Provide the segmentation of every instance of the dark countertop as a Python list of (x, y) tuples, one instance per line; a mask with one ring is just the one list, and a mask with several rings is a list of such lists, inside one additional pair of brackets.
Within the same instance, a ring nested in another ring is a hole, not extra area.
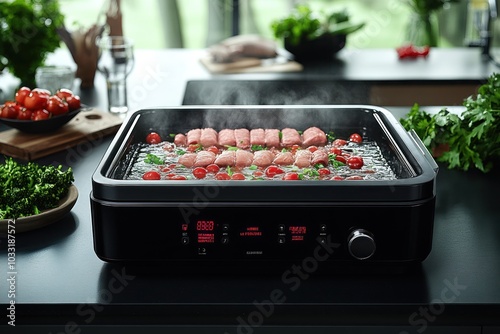
[[(91, 176), (112, 139), (108, 137), (80, 145), (41, 159), (39, 163), (59, 163), (73, 168), (79, 197), (74, 209), (62, 220), (44, 228), (16, 236), (16, 329), (6, 325), (8, 318), (2, 315), (1, 332), (39, 333), (82, 332), (100, 333), (122, 326), (120, 333), (163, 333), (166, 327), (186, 333), (193, 331), (208, 333), (282, 332), (302, 332), (307, 325), (308, 332), (323, 333), (444, 333), (482, 333), (491, 334), (500, 332), (500, 210), (497, 193), (500, 185), (500, 168), (486, 174), (475, 171), (466, 172), (446, 170), (442, 165), (437, 177), (437, 199), (432, 253), (422, 264), (408, 271), (392, 271), (313, 275), (302, 281), (300, 287), (294, 291), (284, 284), (279, 273), (225, 274), (210, 273), (193, 275), (146, 268), (138, 269), (107, 264), (96, 258), (93, 248), (89, 195), (91, 191)], [(397, 70), (389, 72), (389, 60), (394, 50), (348, 51), (341, 58), (348, 63), (343, 74), (331, 73), (336, 78), (351, 80), (482, 80), (495, 69), (475, 62), (475, 50), (465, 49), (458, 52), (444, 50), (431, 53), (430, 59), (404, 63), (392, 62)], [(210, 76), (197, 61), (201, 51), (172, 50), (168, 51), (137, 51), (137, 66), (129, 80), (129, 96), (132, 108), (181, 105), (186, 81), (192, 79), (257, 78), (251, 75)], [(104, 85), (99, 74), (96, 78), (96, 90), (79, 91), (85, 103), (105, 109)], [(151, 232), (146, 216), (138, 231), (137, 251)], [(7, 276), (6, 239), (2, 236), (0, 255), (2, 278)], [(7, 296), (6, 285), (2, 283), (0, 291), (1, 310), (7, 314), (6, 305), (11, 299)], [(301, 74), (268, 74), (256, 77), (267, 79), (308, 76), (308, 71)], [(270, 306), (269, 300), (276, 289), (282, 291), (285, 301)], [(397, 117), (403, 116), (409, 107), (388, 107)], [(448, 68), (450, 59), (454, 59), (456, 67)], [(356, 66), (349, 62), (360, 61)]]

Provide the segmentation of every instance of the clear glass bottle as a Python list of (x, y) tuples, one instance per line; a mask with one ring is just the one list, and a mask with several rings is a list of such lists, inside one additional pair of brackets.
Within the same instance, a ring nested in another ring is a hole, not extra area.
[(487, 0), (469, 0), (467, 12), (466, 30), (464, 44), (467, 46), (482, 46), (485, 42), (484, 38), (489, 34), (488, 30), (489, 20), (489, 6)]

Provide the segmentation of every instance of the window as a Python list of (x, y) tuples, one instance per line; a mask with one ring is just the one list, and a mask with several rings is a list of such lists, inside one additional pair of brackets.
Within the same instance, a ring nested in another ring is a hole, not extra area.
[[(125, 35), (133, 39), (138, 48), (160, 48), (171, 47), (202, 48), (231, 33), (228, 24), (232, 0), (191, 0), (187, 1), (173, 0), (121, 0)], [(346, 9), (350, 15), (353, 22), (365, 22), (366, 26), (361, 30), (348, 37), (347, 48), (391, 48), (399, 46), (405, 42), (405, 27), (408, 20), (409, 10), (403, 0), (311, 0), (307, 2), (315, 9), (336, 10)], [(241, 33), (257, 33), (272, 39), (270, 27), (271, 22), (286, 15), (297, 0), (240, 0), (240, 25)], [(108, 0), (60, 0), (61, 8), (66, 18), (66, 23), (69, 29), (75, 28), (74, 24), (87, 27), (96, 22), (106, 6)], [(458, 4), (454, 4), (441, 15), (440, 29), (442, 38), (439, 45), (445, 47), (453, 45), (462, 46), (465, 17), (466, 0)], [(214, 29), (209, 29), (209, 13), (215, 21), (225, 21), (219, 26), (226, 26), (226, 35), (215, 36), (211, 39), (207, 32), (214, 33)], [(218, 8), (209, 9), (209, 4)], [(176, 24), (180, 24), (180, 32)]]

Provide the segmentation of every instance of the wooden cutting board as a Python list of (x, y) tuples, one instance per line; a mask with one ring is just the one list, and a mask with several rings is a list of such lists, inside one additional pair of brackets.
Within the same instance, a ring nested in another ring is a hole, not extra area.
[(34, 134), (24, 133), (16, 129), (0, 132), (0, 153), (12, 157), (28, 161), (34, 160), (75, 146), (87, 142), (96, 141), (108, 135), (116, 133), (123, 121), (122, 117), (95, 109), (89, 109), (81, 112), (64, 126), (54, 132), (43, 134)]
[(298, 72), (303, 71), (303, 66), (295, 61), (276, 62), (263, 60), (256, 58), (244, 58), (228, 63), (216, 63), (208, 56), (207, 56), (200, 59), (201, 62), (209, 72), (216, 74), (254, 73)]

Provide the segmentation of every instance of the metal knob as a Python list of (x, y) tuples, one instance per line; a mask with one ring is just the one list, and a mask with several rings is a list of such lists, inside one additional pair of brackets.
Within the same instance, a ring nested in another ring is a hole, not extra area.
[(369, 258), (375, 253), (376, 247), (375, 241), (371, 233), (363, 229), (356, 229), (349, 235), (348, 240), (348, 249), (350, 254), (355, 258), (359, 260), (364, 260)]

